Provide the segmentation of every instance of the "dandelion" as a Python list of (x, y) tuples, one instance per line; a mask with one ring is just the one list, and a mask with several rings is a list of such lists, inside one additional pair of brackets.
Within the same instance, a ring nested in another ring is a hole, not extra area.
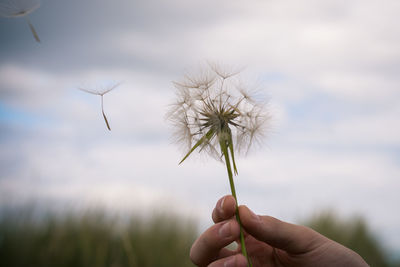
[(98, 95), (101, 97), (101, 108), (102, 114), (106, 124), (107, 128), (111, 131), (111, 129), (108, 121), (104, 111), (104, 106), (103, 101), (104, 95), (111, 91), (120, 85), (122, 83), (113, 83), (113, 84), (106, 86), (96, 88), (92, 89), (82, 88), (78, 88), (78, 89), (91, 94)]
[(40, 0), (3, 0), (0, 4), (0, 16), (5, 17), (24, 17), (27, 22), (32, 33), (36, 41), (40, 43), (40, 40), (38, 35), (34, 27), (30, 21), (27, 15), (37, 9), (40, 5)]
[[(254, 98), (248, 90), (235, 79), (238, 73), (234, 71), (227, 71), (216, 65), (210, 64), (210, 68), (202, 71), (196, 75), (185, 75), (183, 82), (173, 82), (176, 88), (177, 100), (172, 104), (167, 116), (175, 128), (175, 141), (182, 143), (187, 147), (188, 151), (179, 164), (186, 160), (192, 152), (197, 149), (225, 162), (228, 174), (231, 192), (237, 203), (236, 192), (233, 179), (233, 172), (236, 176), (238, 172), (235, 157), (235, 152), (247, 152), (254, 143), (258, 143), (263, 134), (263, 129), (268, 119), (264, 105)], [(249, 266), (252, 266), (245, 247), (243, 231), (241, 226), (240, 238), (242, 253), (247, 258)], [(238, 212), (236, 212), (236, 220), (241, 224)]]

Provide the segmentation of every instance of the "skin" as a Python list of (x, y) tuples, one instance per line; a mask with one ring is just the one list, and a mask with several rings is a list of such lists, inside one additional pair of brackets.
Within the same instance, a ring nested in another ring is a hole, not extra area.
[[(284, 222), (272, 217), (256, 215), (247, 206), (239, 206), (239, 212), (243, 227), (246, 233), (245, 241), (248, 253), (254, 267), (264, 266), (268, 267), (277, 266), (315, 267), (320, 266), (328, 267), (335, 266), (362, 267), (369, 266), (357, 253), (331, 240), (309, 228)], [(240, 229), (239, 225), (234, 218), (235, 210), (235, 200), (229, 194), (218, 201), (212, 213), (212, 217), (215, 224), (202, 233), (192, 246), (190, 253), (190, 257), (193, 263), (201, 267), (205, 266), (214, 267), (247, 267), (246, 258), (240, 253), (240, 244), (236, 250), (230, 250), (225, 247), (234, 241), (238, 242)]]

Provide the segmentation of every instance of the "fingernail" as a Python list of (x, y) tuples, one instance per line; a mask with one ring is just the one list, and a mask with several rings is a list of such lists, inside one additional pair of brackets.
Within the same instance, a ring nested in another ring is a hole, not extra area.
[(227, 222), (221, 226), (218, 232), (220, 236), (221, 237), (226, 238), (231, 236), (231, 227), (229, 222)]
[(226, 197), (222, 198), (222, 199), (219, 206), (219, 211), (222, 215), (224, 213), (223, 206), (225, 198)]
[(234, 256), (232, 257), (229, 258), (229, 259), (224, 262), (224, 267), (232, 267), (236, 266), (236, 257)]

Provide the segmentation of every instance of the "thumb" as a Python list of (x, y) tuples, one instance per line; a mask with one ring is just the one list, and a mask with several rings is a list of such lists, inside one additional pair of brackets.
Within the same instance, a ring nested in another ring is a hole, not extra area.
[(323, 241), (323, 237), (321, 235), (309, 228), (284, 222), (269, 216), (259, 216), (255, 214), (246, 206), (239, 206), (239, 212), (242, 225), (247, 232), (249, 234), (255, 238), (268, 244), (273, 247), (281, 249), (294, 254), (303, 253), (311, 250)]

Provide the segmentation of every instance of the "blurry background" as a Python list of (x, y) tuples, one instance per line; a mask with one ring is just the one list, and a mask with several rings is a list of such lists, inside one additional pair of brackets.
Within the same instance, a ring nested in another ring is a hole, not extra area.
[[(106, 245), (117, 237), (116, 254), (128, 251), (120, 262), (103, 260), (103, 255), (115, 255), (107, 250), (96, 250), (100, 258), (98, 262), (85, 263), (81, 244), (72, 255), (79, 257), (68, 266), (112, 266), (162, 266), (158, 263), (128, 259), (144, 246), (119, 237), (118, 230), (132, 235), (137, 223), (149, 226), (141, 232), (157, 233), (160, 221), (184, 223), (181, 232), (161, 227), (167, 243), (172, 241), (167, 234), (182, 235), (176, 265), (188, 266), (187, 251), (196, 235), (211, 224), (211, 211), (219, 197), (230, 193), (225, 166), (215, 161), (193, 156), (181, 166), (177, 164), (184, 153), (170, 141), (171, 130), (163, 116), (174, 98), (172, 81), (180, 79), (187, 69), (208, 60), (245, 68), (242, 74), (251, 86), (259, 88), (269, 100), (269, 110), (272, 116), (265, 144), (247, 156), (238, 159), (239, 175), (236, 180), (239, 202), (247, 205), (258, 213), (271, 215), (290, 222), (313, 224), (310, 220), (322, 217), (320, 224), (331, 230), (324, 222), (354, 220), (338, 227), (351, 229), (354, 221), (378, 243), (387, 263), (400, 259), (400, 123), (400, 52), (399, 1), (356, 0), (246, 1), (211, 1), (173, 0), (167, 1), (43, 0), (41, 7), (29, 16), (41, 40), (36, 43), (24, 18), (0, 18), (0, 251), (11, 256), (15, 240), (32, 240), (16, 242), (20, 256), (42, 247), (35, 241), (42, 240), (47, 250), (42, 250), (42, 267), (58, 243), (68, 244), (59, 233), (80, 232), (104, 236)], [(112, 131), (107, 130), (100, 110), (100, 97), (77, 90), (82, 84), (97, 84), (108, 80), (121, 81), (122, 85), (104, 97), (105, 109)], [(91, 239), (82, 235), (82, 244), (90, 244)], [(123, 227), (112, 224), (116, 217)], [(142, 240), (150, 240), (156, 234), (150, 234)], [(151, 245), (162, 241), (148, 241)]]

